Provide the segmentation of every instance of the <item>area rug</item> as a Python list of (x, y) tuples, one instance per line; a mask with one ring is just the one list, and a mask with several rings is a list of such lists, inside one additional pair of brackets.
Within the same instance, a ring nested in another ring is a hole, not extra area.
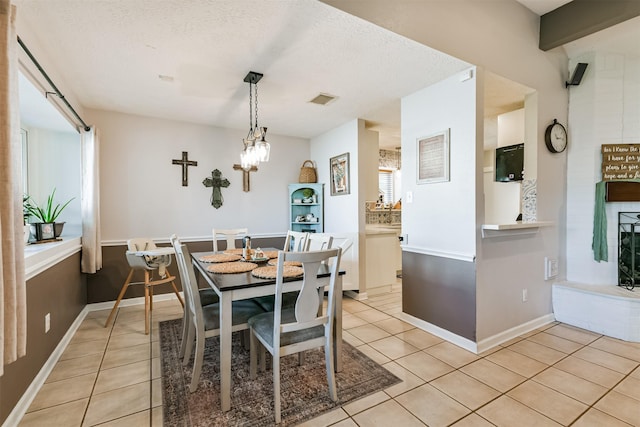
[[(164, 426), (265, 426), (274, 425), (272, 372), (269, 368), (264, 372), (259, 372), (256, 380), (249, 379), (249, 351), (241, 344), (240, 333), (233, 333), (232, 381), (231, 394), (232, 409), (224, 413), (220, 412), (219, 389), (219, 337), (206, 339), (204, 361), (198, 389), (193, 393), (189, 392), (192, 369), (192, 362), (184, 368), (178, 356), (181, 334), (181, 319), (160, 322), (160, 335)], [(400, 382), (398, 378), (348, 343), (343, 342), (343, 371), (336, 374), (338, 401), (334, 402), (329, 398), (323, 349), (306, 351), (303, 365), (299, 366), (297, 354), (281, 358), (281, 404), (282, 426), (293, 425), (318, 416), (334, 408), (381, 390)]]

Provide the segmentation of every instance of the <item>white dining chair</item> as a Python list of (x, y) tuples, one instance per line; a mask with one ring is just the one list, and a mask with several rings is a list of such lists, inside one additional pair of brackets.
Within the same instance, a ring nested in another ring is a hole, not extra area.
[(241, 239), (248, 234), (248, 228), (224, 229), (220, 229), (212, 228), (213, 242), (213, 252), (219, 252), (218, 243), (218, 238), (223, 237), (226, 241), (226, 249), (235, 249), (236, 247), (235, 243), (237, 239)]
[[(138, 253), (142, 251), (151, 251), (158, 248), (151, 238), (134, 238), (127, 241), (127, 250), (125, 254), (130, 270), (113, 307), (105, 323), (105, 328), (109, 325), (121, 301), (130, 285), (136, 285), (140, 284), (144, 285), (145, 310), (145, 334), (149, 334), (150, 314), (153, 308), (153, 287), (167, 283), (171, 283), (173, 290), (182, 306), (184, 307), (184, 303), (174, 281), (176, 276), (171, 275), (167, 269), (171, 262), (171, 255), (167, 255), (151, 256)], [(132, 282), (133, 274), (140, 271), (144, 272), (144, 280), (140, 282)]]
[(290, 251), (295, 252), (304, 251), (306, 250), (307, 238), (310, 233), (306, 232), (300, 232), (289, 230), (288, 229), (287, 233), (284, 246), (284, 251)]
[[(189, 388), (192, 393), (197, 390), (203, 363), (205, 339), (211, 337), (219, 335), (220, 303), (202, 305), (190, 254), (186, 245), (179, 243), (178, 239), (172, 240), (176, 254), (176, 258), (186, 298), (189, 302), (185, 305), (186, 331), (183, 326), (183, 343), (180, 348), (184, 347), (183, 365), (187, 365), (191, 357), (195, 340), (195, 350), (191, 382)], [(248, 330), (248, 319), (265, 311), (260, 306), (251, 300), (241, 300), (232, 302), (232, 331)]]
[[(334, 369), (334, 345), (333, 341), (335, 312), (335, 284), (340, 262), (341, 248), (322, 251), (302, 252), (279, 252), (277, 268), (275, 303), (274, 311), (256, 315), (248, 320), (251, 333), (250, 350), (250, 378), (256, 378), (257, 372), (259, 343), (272, 355), (272, 364), (274, 391), (275, 422), (280, 424), (281, 418), (280, 370), (280, 358), (292, 354), (324, 346), (329, 394), (333, 401), (337, 400)], [(283, 309), (283, 269), (285, 261), (296, 261), (302, 263), (304, 272), (302, 287), (294, 308)], [(325, 311), (323, 306), (324, 290), (327, 283), (317, 277), (320, 267), (329, 268), (328, 302)]]

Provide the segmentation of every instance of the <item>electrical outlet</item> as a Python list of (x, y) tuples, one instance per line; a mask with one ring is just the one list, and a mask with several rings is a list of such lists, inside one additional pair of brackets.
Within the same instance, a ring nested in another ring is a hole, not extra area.
[(45, 333), (47, 333), (50, 329), (50, 313), (47, 313), (45, 316)]
[(545, 280), (548, 280), (557, 277), (558, 273), (558, 260), (554, 258), (545, 257)]
[(522, 292), (522, 302), (527, 302), (528, 300), (528, 291), (527, 289), (523, 289)]

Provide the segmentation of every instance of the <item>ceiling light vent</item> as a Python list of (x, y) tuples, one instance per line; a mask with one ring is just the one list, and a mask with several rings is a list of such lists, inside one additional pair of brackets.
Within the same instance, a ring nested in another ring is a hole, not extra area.
[(338, 98), (336, 96), (324, 93), (321, 93), (308, 102), (320, 105), (326, 105), (331, 102)]

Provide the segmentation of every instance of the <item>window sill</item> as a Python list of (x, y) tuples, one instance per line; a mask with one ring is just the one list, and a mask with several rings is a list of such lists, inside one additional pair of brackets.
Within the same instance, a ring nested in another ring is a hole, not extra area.
[(81, 250), (81, 236), (67, 236), (61, 241), (46, 243), (25, 245), (24, 251), (25, 263), (25, 276), (27, 280), (46, 270), (71, 255)]

